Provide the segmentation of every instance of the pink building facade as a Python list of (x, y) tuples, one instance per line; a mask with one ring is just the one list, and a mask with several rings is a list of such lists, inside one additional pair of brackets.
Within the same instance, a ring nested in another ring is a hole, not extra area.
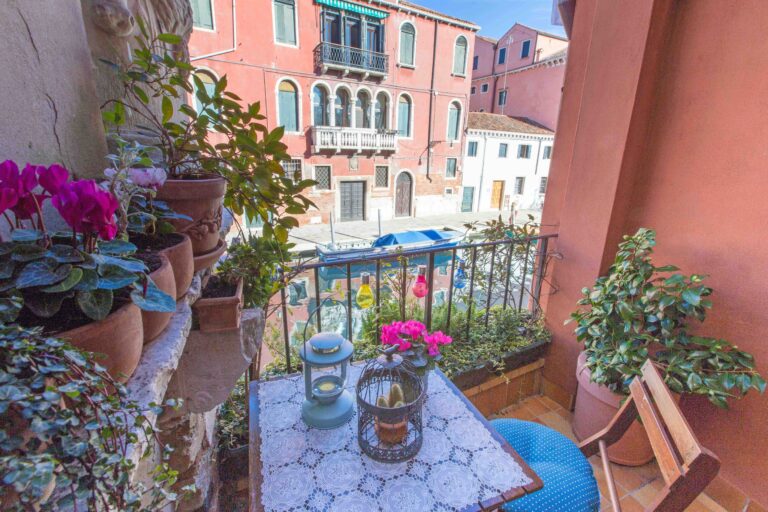
[(565, 38), (544, 32), (516, 23), (498, 41), (477, 35), (473, 59), (472, 82), (470, 101), (470, 110), (529, 118), (553, 130), (556, 126), (564, 77), (568, 43)]
[(338, 0), (257, 0), (237, 3), (233, 0), (194, 0), (195, 27), (189, 48), (194, 64), (216, 77), (227, 76), (229, 87), (247, 102), (259, 101), (270, 128), (282, 125), (292, 161), (284, 166), (286, 171), (319, 182), (308, 194), (318, 207), (300, 218), (301, 223), (327, 223), (333, 213), (337, 221), (375, 219), (380, 211), (382, 218), (458, 212), (465, 119), (468, 110), (474, 35), (479, 26), (402, 1), (372, 0), (364, 4)]

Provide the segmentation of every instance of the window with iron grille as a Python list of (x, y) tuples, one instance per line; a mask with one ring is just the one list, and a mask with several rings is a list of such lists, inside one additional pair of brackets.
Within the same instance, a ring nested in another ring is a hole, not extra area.
[(319, 165), (314, 167), (316, 185), (315, 186), (315, 190), (331, 190), (331, 167), (326, 165)]
[(388, 166), (376, 166), (375, 171), (375, 186), (381, 188), (386, 188), (389, 186), (388, 177)]
[(456, 178), (457, 162), (457, 158), (447, 158), (446, 163), (446, 167), (445, 178)]
[(515, 194), (520, 195), (524, 194), (524, 190), (525, 178), (523, 177), (516, 177), (515, 182)]
[(542, 177), (540, 182), (539, 193), (540, 194), (544, 194), (546, 193), (548, 177)]
[(518, 158), (523, 158), (527, 159), (530, 158), (531, 152), (531, 145), (519, 145), (518, 148)]
[(291, 159), (283, 162), (281, 164), (285, 173), (285, 177), (290, 179), (295, 182), (299, 182), (302, 178), (302, 159)]
[(545, 146), (544, 148), (543, 155), (543, 159), (551, 159), (552, 147), (553, 146)]

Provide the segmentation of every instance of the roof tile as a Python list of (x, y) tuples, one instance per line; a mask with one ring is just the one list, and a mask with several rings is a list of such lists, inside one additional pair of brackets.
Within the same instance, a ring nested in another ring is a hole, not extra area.
[(509, 132), (545, 135), (552, 135), (555, 133), (545, 126), (538, 123), (526, 117), (520, 117), (482, 112), (469, 112), (467, 125), (468, 129)]

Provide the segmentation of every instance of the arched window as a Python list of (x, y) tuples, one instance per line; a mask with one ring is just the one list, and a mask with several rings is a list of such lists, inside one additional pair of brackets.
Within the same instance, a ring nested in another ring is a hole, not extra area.
[(400, 64), (411, 66), (415, 66), (415, 42), (416, 34), (415, 27), (410, 23), (405, 22), (401, 27), (400, 32), (400, 47), (399, 60)]
[(371, 106), (370, 96), (367, 91), (362, 90), (357, 93), (357, 96), (355, 106), (355, 126), (358, 128), (371, 128), (370, 106)]
[(387, 95), (383, 92), (379, 92), (376, 97), (375, 106), (374, 105), (375, 128), (383, 130), (388, 128), (388, 120), (389, 114), (388, 110), (389, 108)]
[(312, 97), (313, 113), (313, 122), (314, 126), (329, 126), (328, 109), (328, 93), (324, 86), (316, 85), (313, 89)]
[(346, 89), (338, 89), (336, 93), (335, 106), (335, 125), (338, 127), (351, 127), (350, 95)]
[(405, 137), (411, 137), (412, 129), (411, 124), (412, 112), (413, 108), (411, 99), (405, 95), (400, 95), (398, 102), (398, 135)]
[(285, 80), (279, 83), (278, 94), (278, 123), (283, 126), (286, 132), (299, 132), (299, 112), (297, 87), (290, 81)]
[[(198, 71), (194, 74), (193, 83), (194, 104), (196, 112), (200, 115), (204, 114), (203, 109), (204, 111), (203, 103), (198, 96), (198, 93), (201, 89), (205, 91), (205, 96), (211, 97), (215, 92), (216, 79), (211, 73), (204, 71)], [(211, 109), (210, 106), (205, 110)]]
[(448, 127), (447, 140), (452, 141), (457, 141), (460, 137), (460, 129), (461, 107), (459, 103), (454, 101), (449, 105), (448, 120)]
[(467, 40), (463, 35), (456, 39), (454, 51), (453, 74), (464, 75), (466, 70), (466, 62), (468, 46)]

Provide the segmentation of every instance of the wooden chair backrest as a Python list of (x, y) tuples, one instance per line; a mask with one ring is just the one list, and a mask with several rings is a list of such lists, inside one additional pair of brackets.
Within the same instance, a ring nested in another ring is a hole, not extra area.
[(717, 475), (720, 465), (720, 459), (700, 444), (654, 364), (649, 360), (642, 366), (642, 375), (634, 379), (630, 385), (630, 395), (607, 427), (581, 443), (579, 447), (586, 457), (600, 453), (608, 484), (611, 502), (616, 512), (621, 510), (606, 451), (607, 447), (619, 440), (639, 415), (648, 437), (665, 483), (665, 487), (646, 511), (683, 512)]

